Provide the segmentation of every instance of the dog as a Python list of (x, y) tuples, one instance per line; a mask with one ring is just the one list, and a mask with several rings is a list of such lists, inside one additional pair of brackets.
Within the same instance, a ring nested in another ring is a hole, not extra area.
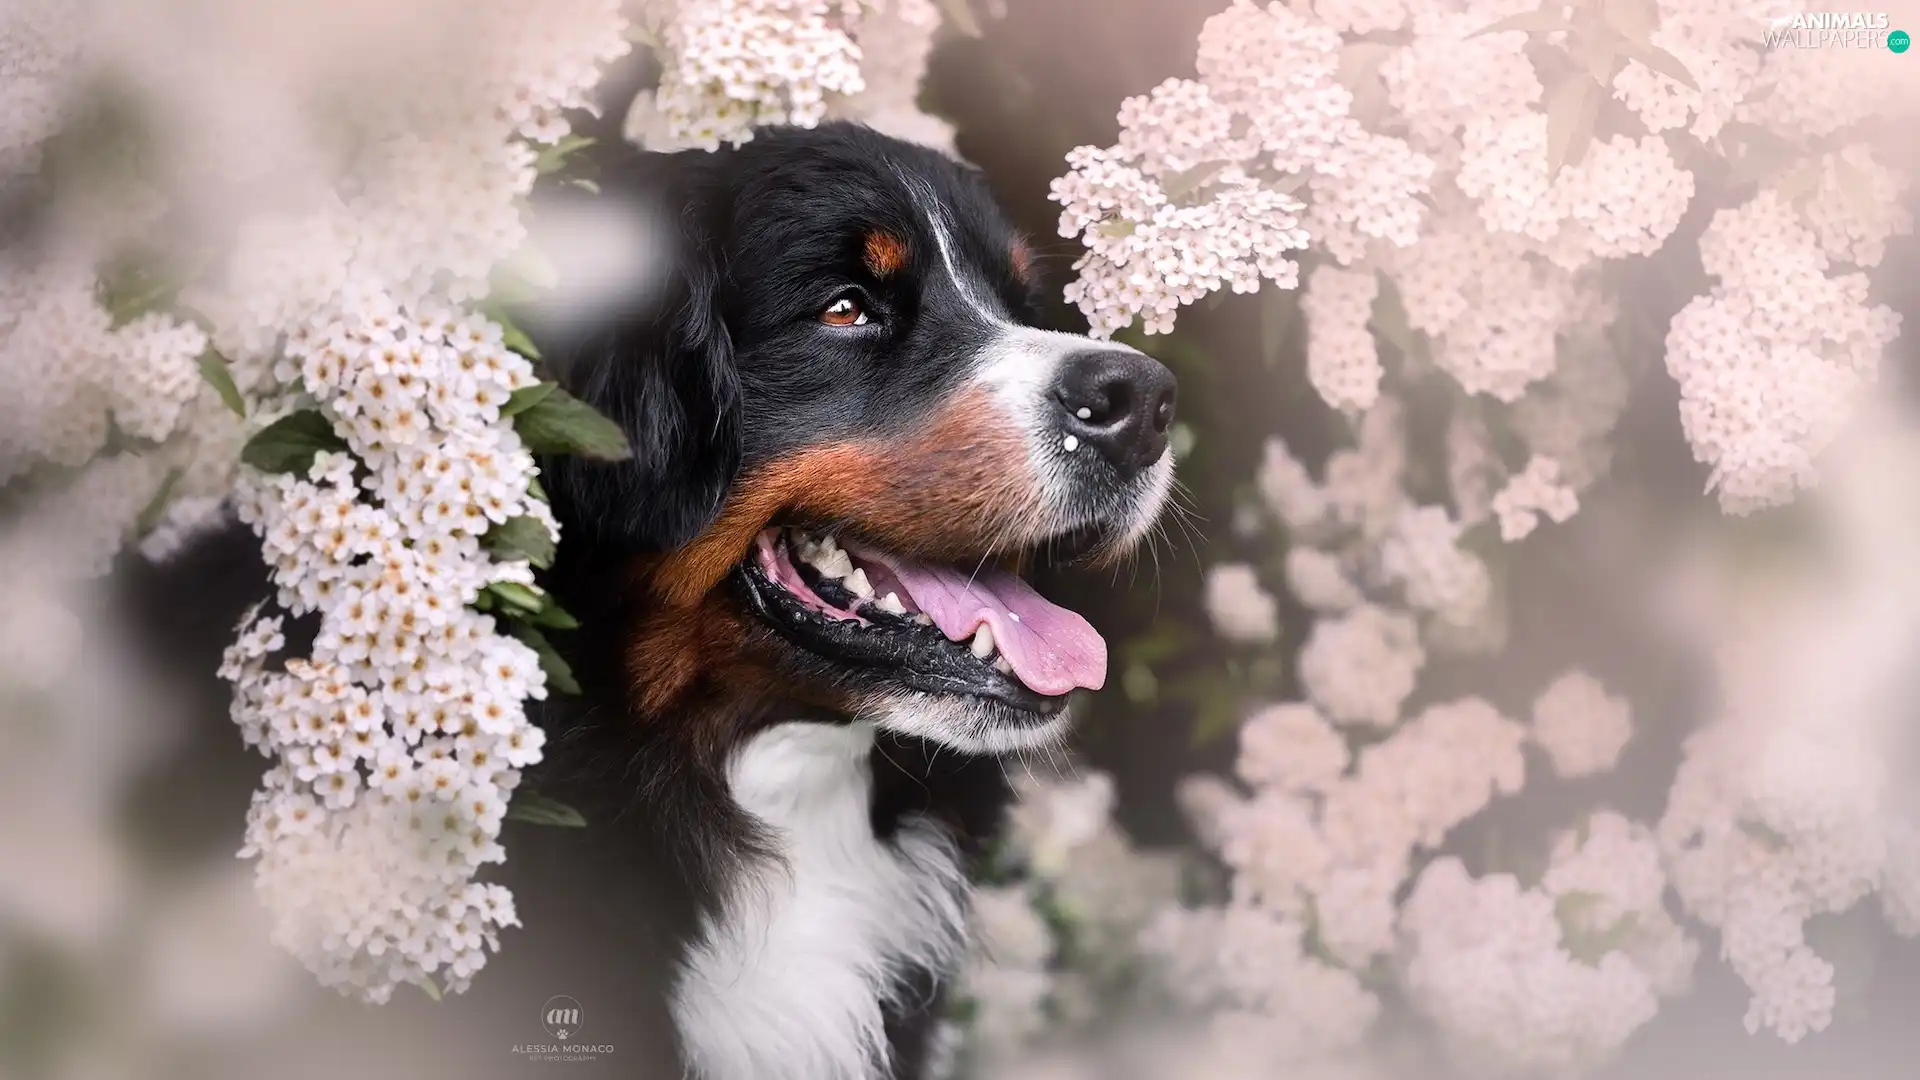
[[(542, 581), (581, 625), (552, 635), (583, 689), (537, 707), (548, 755), (525, 785), (582, 811), (589, 827), (518, 834), (505, 870), (527, 929), (500, 957), (504, 967), (584, 928), (604, 970), (630, 1013), (599, 1023), (621, 1035), (621, 1075), (712, 1080), (920, 1080), (967, 949), (968, 894), (1011, 801), (1000, 755), (1055, 745), (1069, 728), (1069, 696), (1104, 684), (1106, 644), (1081, 616), (1044, 600), (1019, 574), (1039, 561), (1116, 560), (1147, 536), (1170, 493), (1174, 376), (1136, 349), (1042, 328), (1034, 249), (1004, 218), (980, 173), (939, 153), (847, 123), (765, 130), (738, 148), (668, 154), (595, 148), (593, 192), (571, 187), (535, 208), (630, 211), (655, 224), (656, 286), (562, 319), (529, 318), (527, 332), (567, 389), (621, 426), (634, 450), (630, 461), (543, 460), (541, 477), (563, 529), (558, 561)], [(503, 992), (505, 971), (482, 978), (470, 997)]]
[(1068, 695), (1103, 684), (1106, 646), (1082, 617), (1042, 599), (1015, 571), (1035, 557), (1113, 559), (1146, 536), (1170, 493), (1176, 381), (1162, 364), (1127, 346), (1042, 329), (1033, 248), (1005, 219), (980, 174), (939, 153), (848, 124), (764, 131), (736, 150), (632, 156), (600, 167), (601, 197), (667, 212), (665, 290), (543, 343), (571, 390), (623, 426), (637, 453), (632, 463), (552, 462), (550, 488), (566, 537), (554, 589), (600, 631), (596, 655), (580, 657), (597, 718), (554, 739), (555, 770), (593, 779), (594, 805), (650, 834), (645, 846), (689, 893), (669, 1005), (688, 1065), (711, 1080), (920, 1077), (941, 1003), (965, 951), (966, 885), (997, 829), (1010, 795), (997, 755), (1054, 744), (1068, 728)]

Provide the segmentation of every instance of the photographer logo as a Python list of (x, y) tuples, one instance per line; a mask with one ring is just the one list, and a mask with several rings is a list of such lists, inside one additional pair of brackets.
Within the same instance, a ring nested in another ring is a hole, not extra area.
[(513, 1045), (512, 1053), (530, 1060), (546, 1062), (572, 1062), (589, 1061), (612, 1054), (615, 1048), (609, 1044), (586, 1043), (580, 1039), (586, 1011), (577, 999), (566, 995), (556, 995), (546, 1000), (539, 1010), (539, 1024), (554, 1042)]
[(564, 995), (550, 998), (544, 1007), (543, 1024), (550, 1035), (564, 1042), (569, 1040), (580, 1029), (582, 1009), (575, 999)]

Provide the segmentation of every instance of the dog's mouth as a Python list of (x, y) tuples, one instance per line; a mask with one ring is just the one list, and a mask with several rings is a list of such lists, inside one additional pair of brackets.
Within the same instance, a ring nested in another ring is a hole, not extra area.
[[(846, 669), (851, 676), (878, 675), (927, 693), (990, 699), (1022, 712), (1050, 716), (1060, 712), (1074, 689), (1099, 689), (1106, 679), (1106, 641), (1081, 615), (1047, 600), (1020, 576), (995, 564), (959, 566), (922, 561), (823, 533), (782, 527), (762, 530), (738, 571), (751, 608), (797, 646)], [(1096, 545), (1102, 536), (1085, 530), (1055, 539), (1047, 548), (1057, 556)]]

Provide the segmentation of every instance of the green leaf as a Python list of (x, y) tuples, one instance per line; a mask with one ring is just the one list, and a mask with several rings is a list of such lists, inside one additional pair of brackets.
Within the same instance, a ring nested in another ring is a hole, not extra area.
[(548, 599), (544, 592), (517, 582), (502, 581), (489, 584), (484, 592), (490, 594), (508, 609), (536, 613), (540, 611), (546, 606)]
[(1784, 851), (1790, 846), (1789, 840), (1781, 833), (1762, 823), (1742, 819), (1737, 824), (1739, 829), (1766, 850), (1773, 853)]
[(1779, 198), (1791, 204), (1797, 204), (1818, 189), (1821, 178), (1821, 162), (1817, 159), (1801, 161), (1781, 174), (1773, 182), (1772, 186)]
[(1681, 60), (1670, 52), (1648, 42), (1624, 40), (1620, 43), (1622, 53), (1652, 70), (1696, 91), (1700, 88)]
[(509, 820), (544, 826), (578, 828), (587, 826), (587, 820), (576, 810), (558, 801), (531, 791), (525, 791), (516, 794), (511, 800), (505, 818)]
[(1269, 368), (1277, 366), (1281, 359), (1283, 351), (1291, 339), (1299, 311), (1297, 298), (1287, 290), (1271, 288), (1263, 290), (1261, 306), (1260, 344), (1263, 363)]
[(418, 984), (425, 995), (433, 1001), (440, 1002), (443, 998), (443, 992), (432, 977), (423, 977)]
[(1137, 228), (1136, 223), (1125, 219), (1115, 219), (1097, 224), (1093, 229), (1103, 236), (1115, 239), (1123, 238), (1132, 234)]
[(601, 461), (628, 460), (633, 455), (625, 434), (619, 426), (585, 403), (558, 387), (513, 418), (516, 430), (529, 449), (538, 454), (573, 454)]
[(601, 187), (596, 181), (582, 177), (568, 178), (566, 183), (595, 195), (601, 194)]
[(1835, 154), (1831, 159), (1841, 198), (1851, 216), (1856, 220), (1874, 220), (1877, 212), (1877, 203), (1870, 180), (1864, 173), (1844, 157)]
[(306, 409), (291, 413), (275, 421), (252, 436), (241, 451), (241, 461), (252, 467), (268, 473), (300, 473), (309, 468), (318, 454), (324, 451), (341, 451), (347, 448), (346, 443), (335, 433), (330, 421), (316, 409)]
[(501, 416), (506, 417), (516, 416), (544, 400), (558, 388), (558, 383), (542, 382), (514, 391), (509, 397), (508, 401), (501, 409)]
[(1266, 185), (1272, 190), (1285, 194), (1294, 194), (1311, 182), (1311, 177), (1306, 171), (1289, 173), (1279, 177)]
[(542, 502), (550, 503), (550, 498), (536, 477), (528, 477), (528, 495)]
[(568, 158), (577, 151), (593, 145), (597, 142), (593, 137), (569, 134), (552, 144), (543, 147), (539, 150), (535, 163), (536, 172), (540, 175), (547, 175), (558, 171), (565, 166)]
[(1659, 26), (1659, 13), (1657, 0), (1604, 0), (1602, 10), (1605, 21), (1626, 40), (1637, 44), (1650, 45), (1651, 33)]
[(543, 569), (551, 567), (556, 551), (556, 544), (545, 523), (529, 515), (521, 515), (494, 526), (482, 537), (482, 544), (497, 556), (509, 559), (524, 559), (536, 567)]
[(968, 0), (940, 0), (940, 4), (948, 23), (965, 36), (979, 38), (984, 35), (984, 31)]
[(580, 622), (563, 608), (549, 599), (548, 604), (539, 611), (521, 616), (521, 621), (530, 626), (559, 630), (570, 630), (578, 628)]
[(1124, 662), (1152, 665), (1171, 659), (1185, 651), (1188, 645), (1189, 635), (1185, 627), (1170, 620), (1161, 622), (1142, 634), (1123, 643), (1117, 651)]
[(546, 675), (550, 687), (562, 693), (579, 696), (581, 688), (569, 665), (546, 637), (535, 627), (522, 623), (516, 623), (512, 628), (512, 633), (524, 643), (534, 650)]
[(625, 35), (630, 42), (650, 48), (658, 49), (661, 45), (661, 41), (657, 33), (637, 19), (629, 23)]
[(1379, 77), (1381, 67), (1392, 53), (1394, 47), (1382, 42), (1362, 40), (1348, 43), (1342, 48), (1336, 79), (1353, 94), (1352, 113), (1363, 120), (1373, 120), (1382, 114), (1389, 102), (1385, 84)]
[(1169, 200), (1178, 200), (1194, 193), (1211, 181), (1213, 177), (1230, 163), (1226, 161), (1215, 160), (1202, 162), (1172, 175), (1163, 182), (1163, 190)]
[(1134, 663), (1126, 666), (1121, 677), (1122, 689), (1129, 701), (1141, 705), (1151, 705), (1157, 701), (1159, 695), (1158, 680), (1151, 668), (1143, 663)]
[(1549, 5), (1538, 10), (1517, 14), (1497, 21), (1468, 36), (1468, 40), (1495, 33), (1516, 32), (1534, 34), (1570, 30), (1571, 26), (1561, 5)]
[(168, 473), (152, 498), (136, 519), (135, 536), (143, 537), (152, 532), (160, 522), (168, 506), (173, 491), (184, 474), (184, 469), (176, 467)]
[(1190, 737), (1191, 745), (1196, 748), (1205, 747), (1236, 732), (1242, 722), (1242, 705), (1239, 695), (1216, 681), (1201, 691)]
[(1578, 933), (1565, 942), (1570, 955), (1576, 960), (1589, 966), (1598, 965), (1605, 956), (1625, 946), (1637, 928), (1638, 922), (1637, 913), (1627, 912), (1606, 929), (1597, 933)]
[(198, 365), (203, 379), (214, 388), (224, 404), (237, 416), (245, 417), (245, 403), (224, 359), (211, 348), (199, 356)]
[(1371, 315), (1370, 324), (1375, 333), (1392, 345), (1404, 356), (1413, 356), (1416, 351), (1416, 338), (1399, 291), (1392, 279), (1383, 273), (1379, 275), (1379, 285)]
[(144, 315), (160, 309), (171, 303), (179, 292), (180, 282), (157, 271), (137, 258), (127, 257), (102, 272), (97, 288), (99, 303), (109, 312), (111, 329), (118, 329)]
[(529, 243), (524, 245), (500, 265), (495, 277), (495, 296), (490, 298), (506, 302), (525, 301), (553, 289), (558, 283), (558, 274), (546, 256)]
[(1384, 62), (1392, 54), (1392, 47), (1383, 42), (1361, 40), (1346, 43), (1341, 50), (1336, 77), (1341, 84), (1352, 90), (1360, 83), (1377, 75)]
[(1585, 33), (1576, 34), (1568, 43), (1568, 54), (1585, 69), (1596, 85), (1603, 88), (1611, 86), (1621, 54), (1628, 43), (1619, 35), (1602, 26), (1595, 26)]
[(503, 343), (511, 350), (531, 360), (541, 360), (541, 354), (529, 337), (523, 332), (506, 312), (503, 305), (495, 303), (483, 306), (482, 313), (501, 327)]
[(1547, 169), (1549, 179), (1555, 178), (1564, 165), (1579, 163), (1592, 139), (1599, 106), (1600, 88), (1584, 71), (1566, 75), (1553, 89), (1547, 102), (1548, 124)]
[(1561, 894), (1556, 898), (1555, 907), (1556, 917), (1563, 927), (1563, 933), (1575, 933), (1581, 919), (1585, 915), (1605, 899), (1602, 895), (1593, 892), (1576, 890)]

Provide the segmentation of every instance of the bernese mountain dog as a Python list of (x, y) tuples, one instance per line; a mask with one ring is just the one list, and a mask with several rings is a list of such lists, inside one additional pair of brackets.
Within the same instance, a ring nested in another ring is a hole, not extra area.
[(1081, 616), (1047, 601), (1021, 575), (1040, 561), (1115, 560), (1150, 531), (1174, 481), (1168, 438), (1177, 387), (1162, 364), (1126, 346), (1042, 329), (1033, 256), (976, 171), (932, 150), (840, 123), (763, 131), (741, 147), (713, 152), (600, 154), (594, 195), (573, 187), (542, 204), (631, 208), (657, 223), (662, 274), (647, 295), (527, 328), (564, 385), (624, 427), (635, 455), (623, 463), (544, 461), (542, 478), (564, 527), (560, 557), (546, 583), (582, 626), (557, 637), (585, 692), (543, 707), (549, 758), (526, 784), (583, 812), (589, 827), (520, 836), (505, 870), (535, 941), (552, 891), (575, 890), (605, 964), (644, 989), (618, 1061), (625, 1076), (718, 1080), (918, 1080), (965, 952), (969, 881), (987, 855), (1011, 796), (1000, 756), (1055, 744), (1067, 730), (1069, 696), (1104, 684), (1105, 642)]

